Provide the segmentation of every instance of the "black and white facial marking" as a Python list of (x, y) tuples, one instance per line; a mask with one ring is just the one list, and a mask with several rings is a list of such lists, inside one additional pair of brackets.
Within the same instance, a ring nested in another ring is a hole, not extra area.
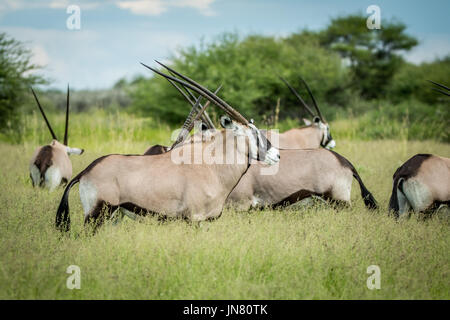
[(328, 124), (321, 121), (319, 117), (314, 117), (313, 121), (315, 125), (317, 125), (321, 131), (322, 133), (322, 139), (320, 145), (325, 148), (328, 149), (332, 149), (336, 146), (336, 142), (335, 141), (332, 137), (329, 126)]
[(222, 116), (220, 120), (221, 126), (226, 129), (231, 129), (238, 135), (246, 135), (249, 140), (249, 158), (264, 162), (270, 165), (274, 164), (278, 162), (280, 158), (279, 151), (277, 148), (273, 147), (269, 140), (264, 136), (260, 132), (253, 123), (249, 123), (247, 127), (241, 124), (235, 123), (227, 116)]

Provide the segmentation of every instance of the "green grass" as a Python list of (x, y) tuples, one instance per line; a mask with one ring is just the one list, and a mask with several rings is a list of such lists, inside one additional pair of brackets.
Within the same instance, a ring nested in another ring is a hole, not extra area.
[[(0, 299), (281, 299), (450, 299), (450, 244), (449, 221), (442, 212), (424, 221), (415, 216), (408, 220), (396, 222), (388, 216), (386, 210), (391, 188), (392, 175), (396, 168), (412, 155), (423, 151), (450, 157), (450, 145), (431, 141), (422, 142), (401, 140), (356, 141), (338, 139), (336, 151), (347, 157), (356, 167), (366, 185), (380, 203), (381, 209), (372, 213), (366, 210), (360, 198), (357, 183), (353, 184), (352, 207), (338, 210), (321, 205), (306, 208), (258, 211), (247, 213), (225, 211), (220, 219), (196, 227), (181, 221), (159, 223), (156, 218), (145, 218), (138, 222), (127, 219), (117, 226), (107, 223), (92, 237), (84, 233), (82, 210), (76, 186), (70, 194), (72, 228), (68, 236), (62, 236), (54, 228), (55, 213), (62, 194), (62, 187), (53, 193), (31, 187), (27, 165), (35, 148), (46, 136), (36, 131), (20, 144), (0, 143), (0, 232)], [(76, 174), (97, 157), (107, 153), (142, 153), (150, 143), (168, 142), (168, 128), (158, 127), (147, 130), (144, 119), (128, 118), (120, 121), (89, 119), (99, 123), (82, 137), (81, 125), (73, 124), (73, 145), (86, 148), (85, 155), (71, 157)], [(66, 289), (66, 267), (77, 264), (81, 269), (81, 290)], [(367, 269), (371, 264), (381, 267), (381, 289), (372, 291), (366, 287)]]

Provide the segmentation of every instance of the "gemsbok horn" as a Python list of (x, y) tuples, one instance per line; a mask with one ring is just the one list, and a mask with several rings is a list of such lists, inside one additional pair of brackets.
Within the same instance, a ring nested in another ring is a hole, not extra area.
[[(324, 118), (310, 89), (306, 82), (301, 78), (300, 78), (308, 93), (312, 101), (317, 114), (315, 114), (310, 106), (305, 102), (297, 91), (291, 86), (287, 80), (280, 76), (280, 78), (299, 101), (300, 103), (312, 117), (312, 121), (304, 118), (303, 121), (308, 126), (304, 127), (291, 129), (283, 133), (279, 134), (272, 130), (262, 131), (271, 141), (278, 141), (278, 145), (274, 146), (284, 149), (307, 149), (318, 148), (321, 146), (328, 149), (332, 149), (337, 145), (331, 134), (329, 125)], [(277, 139), (274, 135), (278, 135)]]
[[(247, 170), (252, 159), (257, 159), (268, 164), (278, 163), (280, 154), (260, 132), (257, 128), (232, 107), (212, 92), (190, 79), (172, 70), (178, 76), (184, 80), (170, 76), (143, 64), (144, 66), (158, 74), (172, 80), (202, 96), (225, 111), (229, 116), (222, 116), (220, 121), (225, 130), (217, 131), (214, 138), (209, 141), (193, 141), (189, 144), (184, 144), (165, 153), (151, 156), (139, 155), (108, 155), (97, 159), (70, 181), (65, 190), (56, 214), (56, 227), (66, 232), (70, 227), (68, 199), (69, 193), (74, 184), (79, 183), (80, 196), (85, 215), (85, 222), (93, 222), (97, 228), (108, 214), (118, 209), (122, 214), (153, 213), (161, 217), (182, 218), (192, 221), (200, 221), (217, 218), (221, 215), (226, 198)], [(229, 163), (219, 164), (209, 161), (208, 153), (201, 153), (203, 162), (196, 163), (189, 156), (190, 162), (177, 162), (175, 157), (199, 149), (213, 151), (216, 156), (222, 156), (222, 159), (241, 159), (241, 162), (235, 161)], [(104, 205), (108, 211), (102, 211)], [(174, 159), (173, 152), (177, 152)]]
[[(440, 88), (434, 88), (432, 89), (443, 94), (447, 96), (450, 96), (450, 88), (446, 86), (430, 80), (427, 80), (431, 83), (439, 87)], [(442, 89), (444, 90), (441, 90)]]
[(72, 148), (68, 146), (69, 105), (69, 85), (67, 91), (66, 113), (65, 124), (64, 142), (60, 143), (57, 138), (33, 89), (31, 88), (34, 98), (52, 136), (53, 140), (49, 145), (38, 147), (35, 151), (30, 163), (30, 175), (33, 186), (47, 187), (51, 192), (62, 183), (67, 183), (70, 179), (72, 175), (72, 165), (68, 155), (75, 154), (81, 155), (84, 150), (77, 148)]
[(404, 216), (411, 210), (415, 212), (424, 212), (438, 207), (442, 204), (450, 205), (450, 158), (441, 157), (436, 155), (428, 154), (417, 154), (408, 160), (396, 170), (393, 176), (393, 188), (389, 204), (389, 208), (394, 214), (396, 218)]
[[(192, 119), (197, 111), (199, 116), (202, 120), (202, 126), (206, 126), (200, 130), (209, 129), (215, 129), (214, 125), (208, 116), (206, 118), (206, 108), (210, 103), (208, 100), (204, 106), (201, 105), (201, 96), (195, 99), (195, 104), (171, 79), (167, 79), (185, 98), (192, 106), (192, 108), (188, 116), (185, 121), (179, 134), (174, 143), (171, 147), (165, 146), (159, 144), (151, 146), (145, 151), (144, 155), (154, 155), (164, 153), (168, 151), (178, 145), (184, 142), (188, 134), (193, 128), (195, 123)], [(218, 93), (222, 86), (221, 85), (215, 90), (214, 95)]]

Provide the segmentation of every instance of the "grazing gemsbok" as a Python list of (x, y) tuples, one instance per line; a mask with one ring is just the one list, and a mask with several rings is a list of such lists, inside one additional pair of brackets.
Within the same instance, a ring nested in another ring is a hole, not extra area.
[[(267, 135), (268, 140), (278, 141), (278, 144), (273, 146), (284, 149), (302, 149), (317, 148), (321, 146), (330, 149), (334, 148), (336, 144), (335, 140), (332, 138), (329, 125), (325, 120), (307, 83), (301, 78), (300, 79), (307, 90), (310, 97), (317, 112), (317, 116), (306, 103), (291, 85), (282, 77), (279, 78), (284, 82), (306, 110), (312, 117), (312, 123), (310, 120), (304, 119), (303, 120), (307, 126), (305, 127), (291, 129), (283, 133), (279, 134), (274, 131), (270, 130), (262, 133)], [(279, 135), (276, 139), (274, 135)]]
[(436, 208), (443, 204), (449, 205), (450, 199), (450, 158), (447, 158), (429, 154), (417, 154), (408, 160), (401, 166), (396, 171), (393, 176), (393, 188), (389, 204), (389, 208), (397, 218), (402, 216), (409, 212), (411, 209), (415, 212), (421, 212)]
[[(191, 221), (199, 221), (216, 218), (221, 215), (226, 198), (247, 170), (251, 159), (257, 159), (268, 164), (273, 164), (279, 161), (280, 154), (252, 123), (248, 122), (241, 114), (212, 92), (190, 79), (176, 72), (182, 80), (163, 73), (143, 64), (147, 68), (194, 91), (224, 110), (230, 117), (224, 116), (220, 118), (221, 124), (228, 130), (217, 131), (215, 139), (206, 142), (194, 141), (159, 155), (148, 156), (142, 155), (108, 155), (97, 159), (70, 181), (65, 190), (56, 214), (56, 227), (65, 231), (69, 230), (70, 222), (68, 200), (69, 192), (73, 185), (80, 182), (79, 191), (85, 214), (85, 222), (93, 221), (98, 228), (105, 216), (101, 211), (104, 206), (111, 212), (119, 209), (123, 214), (136, 213), (153, 213), (163, 217), (185, 218)], [(221, 164), (201, 162), (180, 163), (173, 160), (172, 152), (190, 152), (197, 147), (203, 150), (213, 150), (217, 156), (221, 155), (225, 159), (240, 159), (244, 161)]]
[(228, 197), (227, 204), (240, 210), (248, 210), (252, 208), (261, 208), (265, 206), (276, 208), (280, 206), (289, 205), (312, 196), (319, 196), (325, 199), (350, 204), (352, 181), (353, 177), (359, 182), (362, 197), (366, 206), (371, 209), (377, 209), (377, 203), (372, 194), (367, 190), (353, 165), (345, 158), (337, 153), (323, 148), (314, 149), (280, 149), (281, 160), (278, 165), (278, 171), (273, 175), (261, 173), (265, 166), (261, 161), (251, 166)]
[(65, 125), (64, 142), (60, 143), (57, 138), (33, 89), (31, 87), (31, 90), (41, 113), (53, 138), (52, 142), (48, 145), (38, 147), (35, 151), (30, 163), (30, 175), (33, 186), (47, 187), (51, 192), (62, 183), (67, 183), (70, 179), (72, 175), (72, 165), (68, 155), (73, 154), (82, 154), (84, 150), (77, 148), (72, 148), (68, 146), (69, 103), (69, 86), (67, 89), (67, 99)]

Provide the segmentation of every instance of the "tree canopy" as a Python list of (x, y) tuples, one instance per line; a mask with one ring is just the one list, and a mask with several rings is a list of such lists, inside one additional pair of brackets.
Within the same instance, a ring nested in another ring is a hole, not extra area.
[(20, 111), (20, 108), (27, 96), (26, 92), (31, 85), (45, 83), (45, 80), (40, 76), (34, 74), (31, 72), (40, 68), (31, 62), (32, 54), (30, 50), (25, 47), (22, 43), (10, 37), (5, 33), (0, 33), (0, 130), (6, 130), (9, 128), (14, 127)]

